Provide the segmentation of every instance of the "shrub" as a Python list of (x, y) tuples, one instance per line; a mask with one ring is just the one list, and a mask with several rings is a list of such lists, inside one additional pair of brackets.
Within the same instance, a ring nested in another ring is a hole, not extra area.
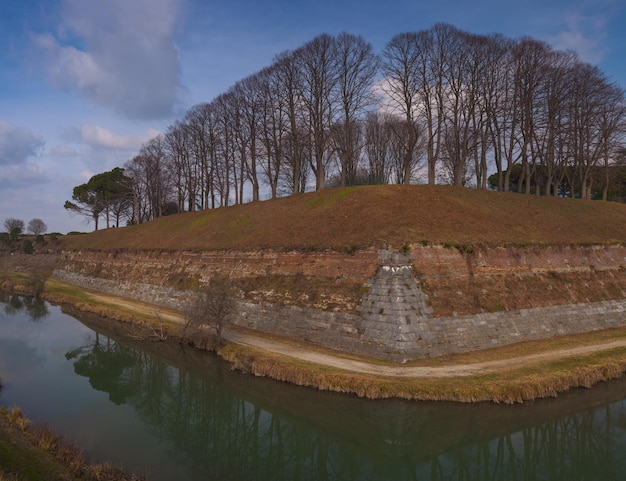
[(472, 245), (464, 244), (458, 244), (460, 245), (456, 245), (456, 247), (459, 251), (462, 254), (471, 255), (475, 253), (474, 248)]
[(33, 252), (33, 245), (31, 241), (29, 240), (25, 240), (22, 245), (22, 249), (25, 254), (32, 254)]
[(358, 250), (358, 246), (356, 244), (352, 244), (344, 250), (349, 255), (355, 255)]

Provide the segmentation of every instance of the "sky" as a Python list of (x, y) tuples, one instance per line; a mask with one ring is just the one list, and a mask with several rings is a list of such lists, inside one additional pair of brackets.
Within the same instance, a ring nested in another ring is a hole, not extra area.
[(65, 200), (71, 200), (73, 188), (88, 181), (91, 176), (121, 166), (138, 153), (142, 143), (164, 131), (194, 105), (210, 101), (247, 76), (271, 64), (276, 54), (297, 48), (321, 33), (335, 35), (343, 31), (364, 37), (379, 54), (391, 38), (399, 33), (429, 29), (434, 23), (444, 22), (475, 34), (500, 33), (509, 38), (531, 37), (547, 42), (555, 49), (576, 51), (584, 61), (598, 66), (612, 81), (626, 89), (626, 3), (622, 0), (448, 0), (440, 1), (410, 0), (221, 0), (0, 0), (0, 232), (6, 218), (43, 219), (49, 232), (92, 231), (95, 225), (64, 209)]

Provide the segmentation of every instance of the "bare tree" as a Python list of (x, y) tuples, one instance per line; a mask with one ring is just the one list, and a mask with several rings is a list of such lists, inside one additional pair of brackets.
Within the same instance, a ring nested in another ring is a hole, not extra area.
[(365, 148), (368, 164), (368, 176), (370, 184), (385, 184), (389, 183), (391, 171), (391, 132), (390, 123), (394, 117), (390, 114), (383, 114), (376, 112), (372, 112), (367, 115), (365, 122)]
[(265, 69), (258, 74), (258, 84), (260, 92), (260, 115), (259, 136), (264, 150), (263, 155), (262, 170), (271, 192), (271, 198), (277, 198), (279, 180), (285, 152), (286, 134), (289, 123), (288, 113), (289, 109), (289, 94), (282, 91), (279, 70), (276, 66)]
[(405, 170), (401, 177), (406, 184), (411, 180), (408, 169), (414, 157), (414, 152), (417, 141), (417, 133), (410, 128), (416, 125), (416, 116), (419, 92), (418, 71), (418, 58), (422, 54), (416, 33), (404, 33), (396, 36), (388, 43), (383, 52), (381, 67), (383, 76), (382, 88), (391, 103), (389, 107), (391, 111), (403, 117), (406, 128), (406, 141), (395, 145), (405, 145), (402, 155)]
[(217, 114), (217, 109), (215, 103), (204, 103), (192, 107), (185, 116), (185, 123), (189, 132), (193, 157), (197, 168), (199, 189), (200, 205), (201, 209), (215, 208), (215, 175), (218, 162), (217, 158), (219, 142), (219, 136)]
[(339, 110), (338, 119), (331, 129), (334, 153), (338, 157), (341, 168), (341, 186), (354, 183), (355, 178), (362, 148), (362, 130), (360, 121), (366, 108), (373, 104), (372, 86), (376, 76), (378, 59), (373, 52), (373, 47), (361, 37), (352, 35), (344, 32), (336, 38), (336, 50), (338, 66), (338, 81), (337, 85)]
[(167, 203), (170, 201), (172, 192), (172, 184), (170, 172), (166, 167), (166, 150), (165, 139), (162, 134), (146, 142), (139, 153), (146, 159), (145, 167), (146, 167), (145, 173), (147, 181), (149, 205), (152, 219), (162, 216)]
[(43, 220), (38, 218), (34, 218), (29, 221), (28, 226), (28, 232), (36, 236), (43, 234), (47, 231), (47, 226)]
[[(624, 92), (611, 85), (598, 69), (582, 63), (574, 54), (552, 51), (548, 45), (530, 38), (511, 40), (499, 35), (473, 35), (442, 22), (425, 31), (395, 35), (385, 47), (380, 62), (365, 39), (344, 32), (336, 37), (321, 34), (294, 51), (279, 54), (270, 66), (243, 79), (213, 101), (190, 108), (183, 121), (173, 124), (164, 135), (145, 143), (139, 155), (127, 163), (127, 175), (133, 178), (135, 223), (163, 215), (165, 206), (177, 201), (179, 211), (209, 208), (243, 202), (245, 188), (251, 188), (252, 200), (259, 200), (261, 185), (268, 184), (271, 194), (304, 192), (314, 174), (316, 189), (323, 189), (330, 178), (339, 186), (357, 181), (410, 183), (420, 171), (420, 161), (425, 160), (429, 184), (439, 179), (458, 185), (469, 185), (475, 176), (477, 188), (486, 188), (488, 168), (495, 165), (497, 189), (553, 194), (567, 190), (585, 197), (600, 195), (592, 186), (601, 186), (606, 199), (616, 150), (623, 144), (624, 118)], [(372, 102), (372, 90), (385, 92), (387, 102), (365, 119)], [(378, 74), (376, 89), (371, 88)]]
[(618, 134), (623, 114), (623, 92), (611, 84), (597, 67), (582, 63), (577, 65), (575, 77), (571, 80), (573, 87), (571, 97), (576, 100), (570, 111), (570, 120), (572, 128), (572, 134), (570, 138), (570, 146), (578, 183), (578, 190), (582, 198), (590, 199), (594, 180), (594, 174), (602, 164), (608, 164), (611, 151), (615, 149), (614, 137)]
[(231, 281), (227, 278), (215, 275), (210, 280), (208, 286), (202, 288), (197, 292), (196, 297), (185, 311), (185, 319), (184, 336), (200, 348), (210, 348), (212, 336), (215, 336), (217, 349), (221, 346), (224, 327), (233, 313), (236, 306), (235, 299), (235, 290)]
[(200, 176), (198, 170), (199, 166), (192, 154), (192, 145), (191, 134), (192, 130), (183, 122), (177, 121), (168, 128), (163, 138), (163, 142), (166, 164), (171, 176), (172, 185), (176, 193), (178, 211), (194, 211), (198, 194), (198, 184)]
[(476, 79), (471, 77), (473, 73), (469, 46), (463, 33), (455, 29), (441, 27), (440, 32), (441, 42), (445, 42), (444, 54), (441, 58), (439, 67), (446, 87), (443, 97), (445, 107), (442, 142), (442, 160), (444, 160), (444, 167), (450, 174), (451, 183), (458, 186), (465, 185), (467, 180), (466, 175), (468, 168), (467, 163), (476, 145), (476, 135), (472, 123), (474, 110), (477, 108)]
[(234, 190), (235, 194), (235, 204), (239, 202), (237, 185), (239, 177), (243, 174), (243, 165), (236, 162), (237, 151), (237, 147), (235, 139), (236, 117), (233, 110), (233, 96), (228, 93), (219, 96), (215, 102), (216, 106), (217, 134), (217, 164), (215, 170), (214, 180), (220, 201), (220, 206), (228, 206), (230, 203), (231, 191)]
[(131, 180), (133, 203), (133, 223), (142, 223), (168, 213), (166, 209), (168, 204), (173, 199), (173, 185), (171, 173), (167, 165), (165, 137), (160, 135), (143, 144), (139, 154), (127, 162), (124, 167), (124, 172)]
[(363, 134), (362, 123), (359, 119), (346, 124), (338, 122), (331, 126), (329, 132), (332, 145), (333, 154), (337, 161), (339, 169), (337, 186), (354, 185), (363, 147)]
[(487, 122), (486, 130), (489, 140), (484, 138), (483, 142), (490, 142), (498, 180), (497, 185), (498, 192), (508, 190), (508, 185), (505, 190), (504, 182), (505, 170), (503, 166), (506, 140), (505, 136), (510, 119), (503, 111), (510, 91), (509, 87), (509, 68), (510, 50), (512, 42), (501, 35), (490, 35), (488, 42), (484, 45), (486, 61), (486, 66), (483, 86), (484, 90), (484, 105)]
[(602, 159), (604, 171), (604, 183), (602, 191), (602, 198), (604, 201), (608, 200), (608, 193), (611, 182), (611, 173), (613, 164), (616, 163), (620, 152), (623, 148), (621, 141), (626, 133), (626, 103), (624, 100), (624, 90), (615, 85), (607, 85), (606, 100), (605, 106), (601, 114), (601, 125), (600, 125), (602, 140)]
[(230, 92), (232, 96), (232, 105), (231, 112), (234, 124), (234, 140), (238, 153), (240, 170), (239, 179), (239, 201), (243, 202), (243, 190), (246, 180), (250, 182), (252, 191), (252, 201), (260, 201), (260, 185), (258, 167), (260, 153), (258, 132), (259, 128), (262, 103), (262, 94), (258, 75), (254, 74), (236, 83)]
[(492, 93), (494, 85), (492, 70), (498, 66), (493, 55), (499, 51), (493, 48), (494, 38), (480, 35), (469, 35), (464, 35), (468, 57), (468, 75), (470, 86), (467, 90), (467, 109), (471, 125), (468, 131), (473, 142), (470, 152), (474, 161), (473, 169), (476, 180), (476, 187), (480, 189), (486, 189), (488, 176), (488, 157), (492, 150), (490, 135), (488, 112), (488, 96)]
[(284, 52), (276, 57), (273, 69), (277, 78), (278, 89), (282, 94), (284, 113), (286, 117), (287, 125), (285, 131), (284, 145), (282, 150), (286, 169), (285, 175), (287, 179), (287, 192), (294, 193), (304, 192), (306, 184), (308, 160), (310, 149), (310, 142), (308, 136), (308, 128), (304, 127), (303, 102), (303, 85), (302, 74), (297, 63), (297, 54), (293, 52)]
[[(577, 55), (571, 52), (562, 52), (552, 51), (549, 56), (549, 60), (543, 79), (542, 87), (539, 91), (542, 101), (543, 108), (536, 111), (534, 142), (541, 169), (543, 189), (546, 195), (558, 195), (558, 187), (565, 176), (567, 165), (567, 158), (566, 151), (568, 131), (568, 118), (566, 114), (570, 100), (571, 88), (570, 78), (576, 65), (579, 61)], [(537, 191), (541, 190), (538, 184)], [(537, 184), (541, 179), (536, 179)]]
[(338, 78), (338, 67), (336, 43), (331, 35), (323, 34), (316, 37), (295, 52), (297, 65), (300, 71), (301, 79), (301, 101), (304, 106), (305, 122), (310, 136), (313, 156), (310, 160), (310, 165), (316, 179), (316, 191), (325, 188), (326, 169), (330, 159), (329, 152), (329, 134), (330, 126), (334, 123), (336, 106), (334, 100)]
[[(423, 138), (416, 119), (410, 125), (407, 120), (397, 116), (390, 116), (385, 123), (390, 136), (390, 146), (389, 155), (391, 173), (390, 180), (398, 184), (409, 184), (414, 179), (414, 175), (420, 159), (421, 154), (423, 154), (423, 142), (417, 143)], [(408, 152), (411, 152), (411, 156), (408, 156)]]
[(124, 170), (131, 180), (132, 198), (132, 215), (130, 219), (130, 224), (140, 224), (150, 220), (147, 191), (148, 193), (147, 179), (145, 173), (147, 159), (141, 155), (137, 155), (124, 164)]
[(549, 56), (550, 48), (545, 43), (525, 37), (513, 47), (515, 67), (514, 79), (515, 93), (515, 100), (519, 107), (519, 136), (517, 140), (519, 144), (522, 173), (518, 181), (517, 191), (531, 194), (531, 184), (536, 165), (537, 156), (535, 140), (537, 117), (536, 112), (542, 109), (541, 100), (541, 90), (547, 70), (547, 60)]
[(15, 240), (23, 233), (24, 229), (24, 221), (20, 219), (14, 218), (6, 218), (4, 224), (4, 226), (11, 240)]

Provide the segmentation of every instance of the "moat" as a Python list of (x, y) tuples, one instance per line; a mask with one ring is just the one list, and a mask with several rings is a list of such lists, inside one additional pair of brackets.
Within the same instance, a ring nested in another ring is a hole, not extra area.
[(587, 390), (575, 390), (562, 396), (522, 405), (466, 404), (366, 400), (299, 387), (233, 372), (228, 364), (214, 356), (168, 342), (140, 343), (110, 327), (102, 319), (82, 314), (73, 317), (54, 306), (25, 297), (5, 296), (0, 304), (0, 376), (4, 385), (0, 393), (0, 404), (9, 407), (19, 405), (34, 422), (43, 422), (80, 445), (89, 459), (111, 462), (155, 480), (369, 480), (604, 479), (623, 479), (626, 474), (626, 461), (622, 454), (626, 446), (626, 379), (618, 379)]

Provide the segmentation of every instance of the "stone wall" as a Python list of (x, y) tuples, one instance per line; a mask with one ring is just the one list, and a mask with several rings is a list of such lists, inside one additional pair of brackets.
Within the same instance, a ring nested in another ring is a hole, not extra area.
[(626, 326), (626, 300), (525, 309), (511, 312), (490, 313), (435, 319), (431, 325), (423, 325), (424, 333), (428, 336), (437, 333), (431, 337), (425, 337), (417, 341), (418, 351), (427, 352), (429, 356), (438, 356), (453, 352), (459, 353), (480, 350), (531, 340), (538, 340), (563, 335), (577, 334)]
[(192, 291), (184, 290), (142, 282), (132, 280), (128, 281), (117, 280), (95, 277), (70, 270), (64, 269), (56, 269), (53, 274), (56, 279), (83, 288), (115, 296), (139, 301), (154, 305), (156, 310), (160, 307), (183, 311), (192, 299)]
[[(264, 275), (297, 276), (325, 279), (329, 286), (352, 282), (363, 286), (355, 310), (325, 309), (308, 306), (246, 298), (239, 300), (234, 323), (251, 329), (301, 340), (335, 349), (398, 362), (485, 349), (523, 341), (593, 331), (626, 325), (626, 296), (624, 283), (619, 284), (625, 271), (626, 248), (615, 246), (599, 248), (493, 249), (470, 252), (441, 247), (412, 248), (408, 253), (368, 250), (350, 254), (336, 253), (135, 253), (67, 253), (65, 267), (54, 272), (57, 278), (75, 285), (182, 311), (194, 296), (193, 289), (174, 287), (172, 275), (205, 282), (215, 272), (238, 280), (244, 278), (262, 279)], [(431, 301), (421, 287), (431, 279), (443, 279), (460, 289), (469, 278), (483, 277), (491, 279), (526, 278), (532, 281), (536, 276), (554, 272), (565, 272), (572, 275), (593, 270), (615, 272), (619, 292), (599, 302), (569, 303), (553, 306), (548, 295), (538, 307), (435, 317)]]
[[(235, 313), (232, 317), (233, 324), (262, 332), (288, 337), (348, 352), (364, 354), (361, 337), (356, 327), (360, 317), (356, 315), (297, 306), (279, 305), (262, 302), (258, 303), (241, 300), (237, 300)], [(195, 295), (193, 291), (136, 282), (120, 282), (112, 280), (92, 277), (62, 269), (56, 269), (53, 275), (61, 281), (87, 289), (125, 298), (138, 300), (155, 305), (155, 312), (161, 307), (183, 311), (188, 304), (192, 302)]]

